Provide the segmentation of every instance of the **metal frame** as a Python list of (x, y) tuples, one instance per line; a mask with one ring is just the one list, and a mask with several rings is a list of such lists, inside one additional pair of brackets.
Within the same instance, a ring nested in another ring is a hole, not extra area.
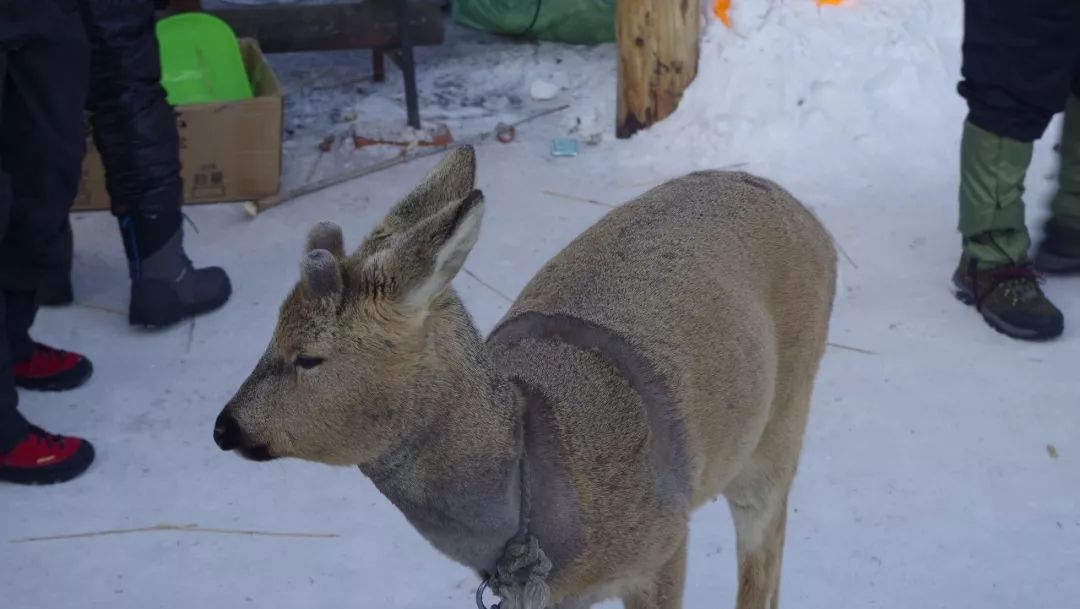
[(401, 68), (405, 85), (405, 89), (408, 124), (415, 129), (420, 129), (420, 122), (417, 93), (412, 38), (410, 28), (410, 10), (408, 0), (398, 0), (398, 17), (399, 47), (401, 51)]

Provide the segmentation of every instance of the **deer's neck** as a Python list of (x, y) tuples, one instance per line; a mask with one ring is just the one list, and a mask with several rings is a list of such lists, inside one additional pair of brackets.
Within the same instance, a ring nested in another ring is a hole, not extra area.
[(413, 526), (439, 550), (456, 560), (479, 571), (491, 569), (502, 554), (507, 540), (517, 532), (520, 516), (521, 484), (518, 465), (521, 452), (521, 415), (512, 384), (496, 370), (475, 328), (461, 309), (447, 321), (434, 320), (428, 343), (429, 349), (409, 397), (409, 409), (416, 416), (395, 446), (375, 462), (360, 467), (403, 513)]

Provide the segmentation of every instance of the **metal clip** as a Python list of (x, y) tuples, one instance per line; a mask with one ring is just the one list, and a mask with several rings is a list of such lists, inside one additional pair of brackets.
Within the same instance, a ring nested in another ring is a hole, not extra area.
[(489, 587), (488, 580), (484, 579), (481, 583), (476, 592), (476, 601), (477, 609), (500, 609), (500, 604), (493, 604), (490, 608), (485, 605), (484, 600), (484, 593)]

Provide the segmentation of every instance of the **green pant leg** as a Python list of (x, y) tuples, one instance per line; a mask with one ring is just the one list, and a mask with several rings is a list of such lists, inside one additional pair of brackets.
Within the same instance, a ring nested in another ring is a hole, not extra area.
[(959, 228), (963, 238), (964, 254), (988, 266), (1020, 263), (1027, 260), (1031, 241), (1025, 222), (1023, 197), (1025, 176), (1032, 157), (1033, 144), (999, 136), (969, 123), (965, 123), (961, 147), (960, 217)]
[(1060, 147), (1059, 190), (1050, 205), (1054, 221), (1068, 227), (1080, 229), (1080, 98), (1073, 96), (1069, 101), (1066, 109), (1063, 132)]

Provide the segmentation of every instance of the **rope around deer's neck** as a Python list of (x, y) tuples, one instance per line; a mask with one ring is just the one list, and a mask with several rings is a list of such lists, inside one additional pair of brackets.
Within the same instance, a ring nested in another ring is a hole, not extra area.
[(531, 494), (527, 454), (523, 445), (520, 461), (520, 473), (519, 478), (521, 489), (519, 527), (517, 534), (507, 543), (503, 555), (496, 564), (494, 572), (483, 581), (477, 591), (476, 600), (478, 609), (486, 609), (483, 598), (484, 591), (490, 588), (502, 601), (489, 609), (545, 609), (550, 598), (550, 590), (547, 580), (553, 565), (539, 545), (539, 540), (528, 532), (531, 509)]

